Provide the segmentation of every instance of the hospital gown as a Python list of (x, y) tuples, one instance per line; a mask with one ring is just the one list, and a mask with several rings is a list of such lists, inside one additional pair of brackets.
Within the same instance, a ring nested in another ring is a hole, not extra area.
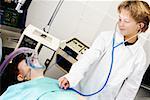
[(0, 96), (0, 100), (77, 100), (77, 93), (76, 95), (73, 91), (69, 90), (65, 91), (65, 90), (59, 88), (58, 83), (58, 81), (50, 78), (44, 77), (46, 78), (38, 78), (28, 81), (13, 85), (8, 87), (8, 89)]

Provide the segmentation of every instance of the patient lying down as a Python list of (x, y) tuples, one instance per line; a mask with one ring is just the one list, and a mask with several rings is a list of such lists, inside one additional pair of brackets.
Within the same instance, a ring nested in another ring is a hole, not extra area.
[(64, 90), (60, 88), (59, 89), (58, 81), (54, 79), (46, 77), (44, 77), (43, 73), (44, 69), (34, 69), (32, 68), (26, 63), (25, 56), (24, 54), (21, 54), (15, 58), (13, 62), (16, 63), (16, 66), (13, 66), (18, 68), (18, 73), (17, 77), (18, 81), (23, 81), (23, 82), (9, 86), (5, 92), (0, 96), (0, 100), (85, 100), (84, 98), (74, 92), (70, 90)]

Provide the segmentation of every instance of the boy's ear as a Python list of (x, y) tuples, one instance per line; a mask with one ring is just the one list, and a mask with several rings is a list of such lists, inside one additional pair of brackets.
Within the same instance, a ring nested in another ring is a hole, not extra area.
[(19, 81), (23, 81), (24, 79), (22, 74), (18, 74), (17, 79)]
[(141, 22), (140, 24), (139, 22), (139, 29), (141, 30), (145, 25), (145, 24)]

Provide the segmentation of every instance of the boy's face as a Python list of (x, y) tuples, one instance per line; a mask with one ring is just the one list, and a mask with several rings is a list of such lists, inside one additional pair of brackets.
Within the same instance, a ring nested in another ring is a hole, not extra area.
[(131, 17), (130, 12), (124, 9), (122, 9), (120, 14), (119, 12), (119, 22), (118, 23), (119, 29), (122, 35), (123, 34), (125, 36), (132, 36), (137, 34), (140, 28), (139, 27), (139, 23), (138, 23)]
[(29, 80), (30, 80), (31, 69), (30, 68), (26, 63), (25, 60), (23, 60), (18, 64), (18, 68), (19, 72), (17, 79), (18, 77), (18, 81)]

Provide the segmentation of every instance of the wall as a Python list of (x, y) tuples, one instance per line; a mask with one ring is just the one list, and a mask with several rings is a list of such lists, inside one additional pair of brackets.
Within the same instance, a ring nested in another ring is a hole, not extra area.
[[(92, 0), (64, 0), (64, 2), (61, 7), (61, 8), (58, 13), (51, 26), (50, 29), (49, 33), (53, 35), (61, 40), (69, 39), (73, 37), (76, 37), (82, 41), (89, 46), (90, 46), (93, 41), (98, 34), (102, 31), (109, 30), (114, 30), (115, 25), (117, 17), (117, 7), (122, 0)], [(47, 24), (55, 8), (59, 1), (60, 0), (33, 0), (28, 10), (26, 25), (31, 24), (41, 29)], [(146, 47), (145, 45), (145, 50), (149, 49), (150, 47)], [(150, 4), (150, 1), (149, 0), (145, 0), (148, 1)], [(148, 32), (150, 33), (150, 29)]]
[[(93, 40), (101, 31), (108, 30), (113, 30), (116, 22), (117, 14), (117, 9), (116, 11), (117, 5), (121, 2), (119, 1), (104, 1), (96, 1), (86, 0), (88, 1), (82, 0), (64, 0), (64, 2), (61, 7), (61, 8), (56, 17), (50, 29), (49, 33), (53, 35), (62, 40), (67, 39), (74, 37), (76, 37), (88, 45), (92, 45), (91, 44)], [(33, 0), (29, 8), (28, 13), (26, 25), (31, 24), (32, 24), (37, 27), (42, 29), (48, 22), (59, 0)]]

